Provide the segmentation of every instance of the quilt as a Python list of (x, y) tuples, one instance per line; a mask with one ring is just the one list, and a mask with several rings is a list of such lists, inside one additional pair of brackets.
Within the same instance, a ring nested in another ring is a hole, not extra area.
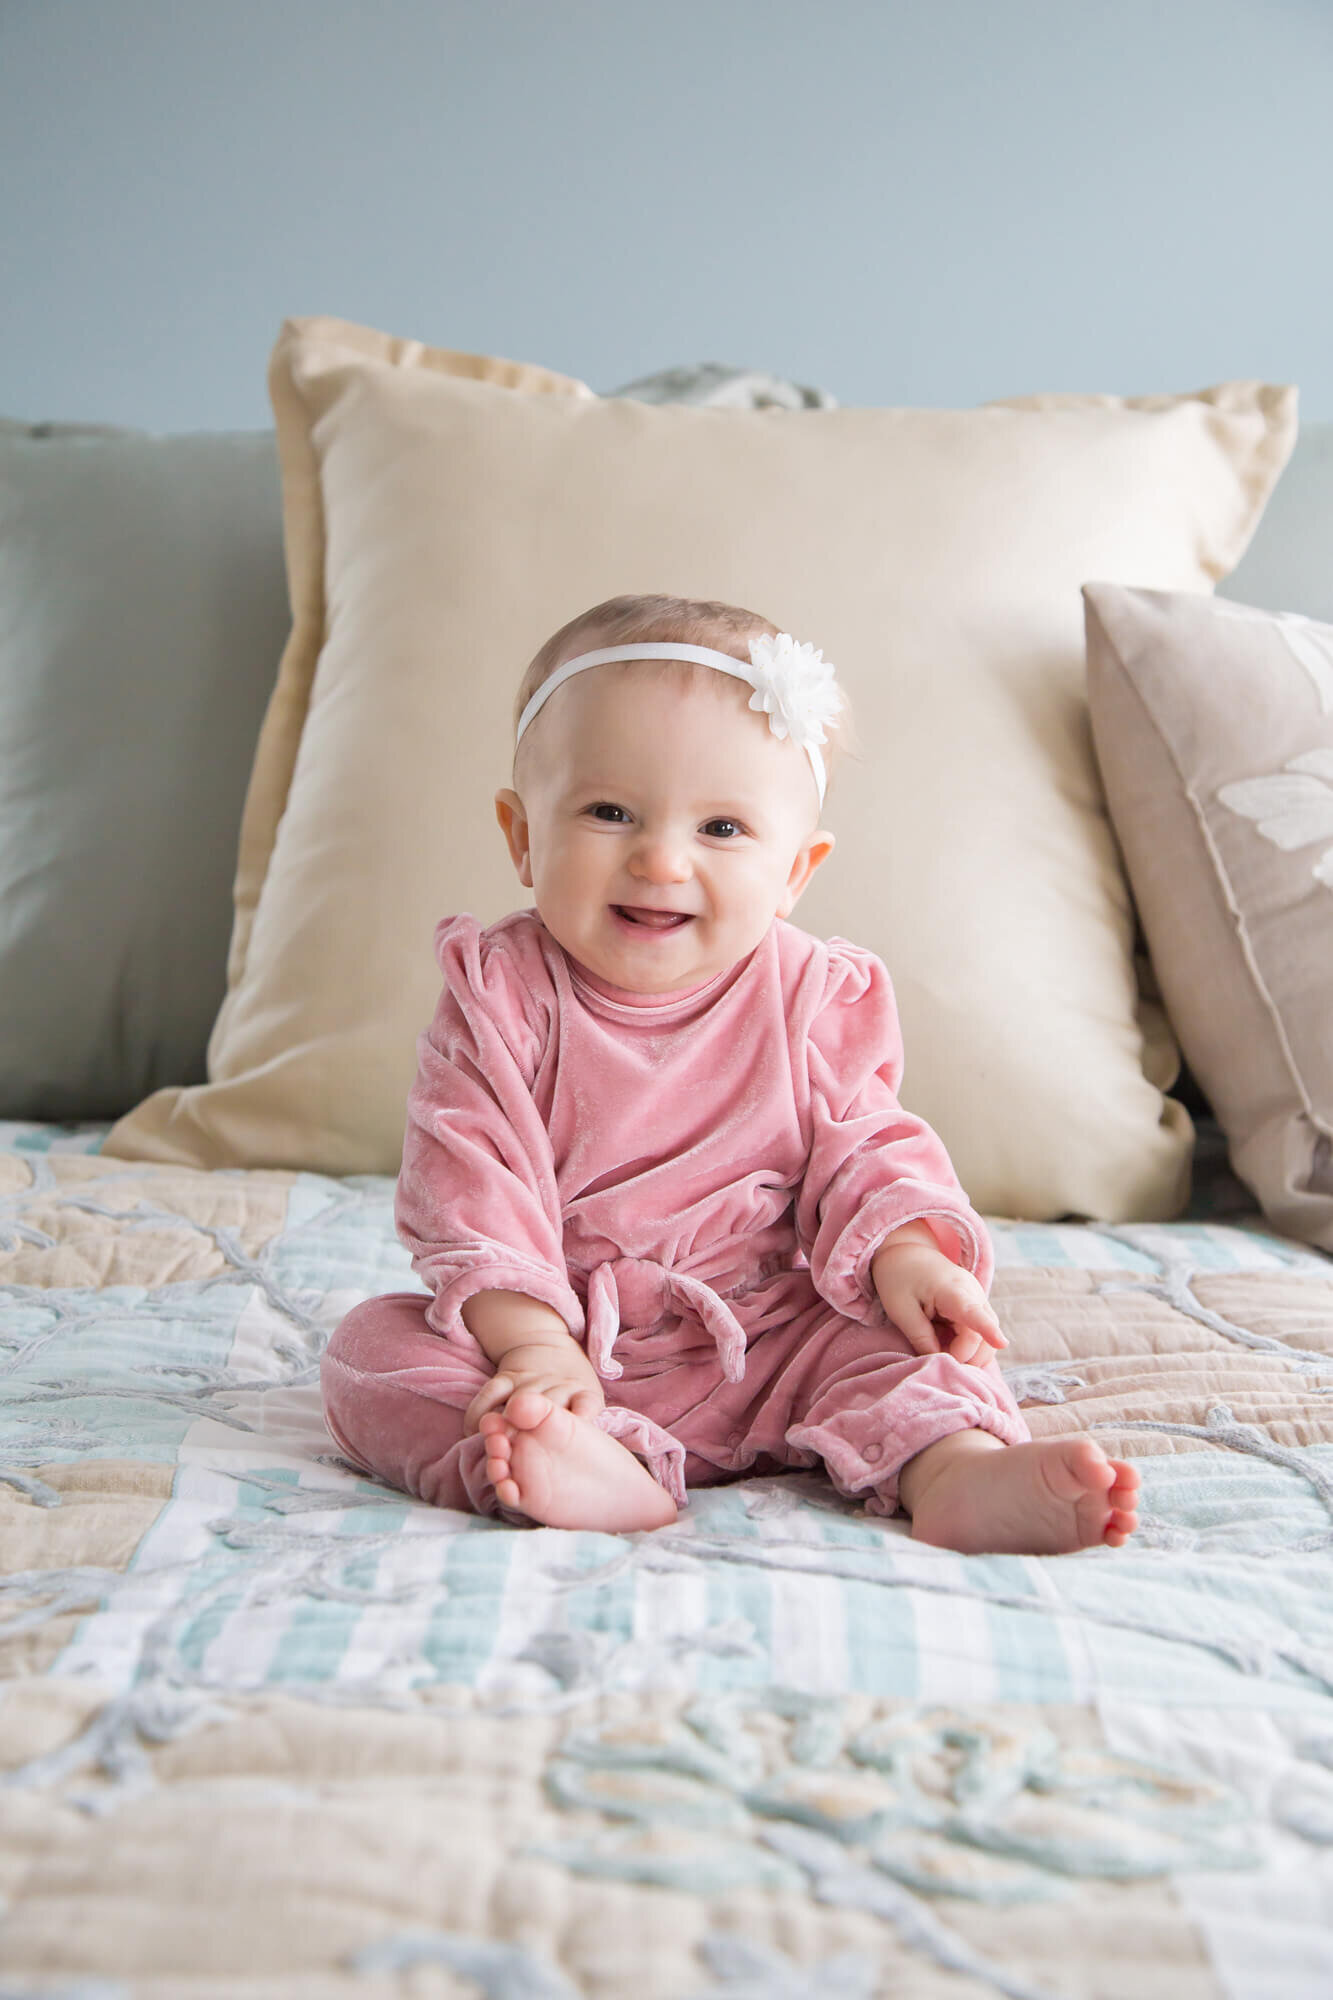
[(0, 2000), (870, 2000), (1312, 2000), (1333, 1986), (1333, 1261), (1266, 1232), (1254, 1215), (1213, 1210), (1167, 1226), (1036, 1225), (993, 1219), (1006, 1371), (1037, 1435), (1087, 1428), (1144, 1476), (1143, 1528), (1129, 1547), (1053, 1558), (962, 1557), (913, 1543), (906, 1522), (871, 1520), (808, 1473), (700, 1492), (673, 1527), (629, 1537), (519, 1527), (424, 1507), (359, 1475), (340, 1459), (319, 1418), (318, 1354), (339, 1317), (360, 1298), (414, 1282), (392, 1226), (391, 1182), (270, 1172), (204, 1173), (102, 1158), (101, 1130), (9, 1125), (0, 1143)]

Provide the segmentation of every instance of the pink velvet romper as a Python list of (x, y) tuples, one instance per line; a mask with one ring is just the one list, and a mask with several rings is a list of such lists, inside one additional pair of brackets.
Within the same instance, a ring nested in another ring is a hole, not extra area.
[(688, 1486), (821, 1463), (838, 1490), (882, 1515), (895, 1511), (900, 1467), (930, 1442), (975, 1425), (1012, 1444), (1030, 1434), (996, 1367), (960, 1364), (941, 1352), (917, 1357), (883, 1312), (869, 1275), (872, 1257), (895, 1226), (923, 1217), (947, 1252), (989, 1283), (991, 1247), (935, 1133), (897, 1103), (902, 1045), (888, 974), (877, 957), (838, 938), (827, 944), (778, 919), (749, 958), (688, 994), (634, 996), (603, 986), (567, 956), (530, 909), (483, 930), (469, 915), (444, 919), (435, 936), (444, 985), (410, 1095), (395, 1219), (428, 1293), (397, 1293), (363, 1302), (334, 1331), (321, 1369), (326, 1422), (343, 1454), (396, 1487), (439, 1506), (497, 1512), (480, 1437), (463, 1435), (464, 1410), (495, 1369), (460, 1317), (466, 1299), (491, 1288), (522, 1292), (553, 1307), (585, 1347), (606, 1392), (598, 1424), (636, 1452), (680, 1505)]

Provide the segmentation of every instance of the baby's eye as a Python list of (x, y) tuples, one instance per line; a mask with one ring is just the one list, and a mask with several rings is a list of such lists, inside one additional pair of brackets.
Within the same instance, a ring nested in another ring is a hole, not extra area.
[(740, 836), (743, 830), (738, 822), (729, 818), (719, 818), (706, 822), (703, 831), (711, 837), (730, 839)]
[(613, 823), (620, 823), (628, 820), (629, 816), (625, 809), (611, 802), (602, 801), (594, 804), (587, 809), (592, 816)]

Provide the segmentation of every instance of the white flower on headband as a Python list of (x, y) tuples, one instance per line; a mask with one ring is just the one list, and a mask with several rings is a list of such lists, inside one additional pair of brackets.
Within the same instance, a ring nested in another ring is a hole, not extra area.
[(755, 676), (755, 691), (749, 702), (750, 709), (768, 714), (771, 731), (782, 741), (790, 734), (801, 748), (824, 743), (826, 726), (834, 721), (844, 705), (833, 667), (811, 644), (796, 641), (790, 634), (781, 633), (774, 637), (766, 634), (750, 640), (750, 654)]

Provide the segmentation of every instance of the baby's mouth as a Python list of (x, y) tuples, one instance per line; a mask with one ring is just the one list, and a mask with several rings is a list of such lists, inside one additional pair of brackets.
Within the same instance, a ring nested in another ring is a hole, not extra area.
[(648, 930), (665, 931), (681, 927), (693, 920), (691, 914), (659, 910), (638, 906), (614, 905), (612, 910), (624, 921)]

